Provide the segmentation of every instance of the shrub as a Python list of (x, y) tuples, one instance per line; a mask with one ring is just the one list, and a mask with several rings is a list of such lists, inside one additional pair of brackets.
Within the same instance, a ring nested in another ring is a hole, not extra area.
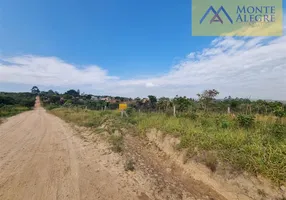
[(113, 113), (111, 111), (107, 110), (103, 111), (100, 112), (100, 116), (104, 116), (111, 115)]
[(230, 123), (227, 118), (223, 115), (218, 115), (220, 116), (217, 116), (215, 120), (217, 128), (219, 129), (220, 128), (226, 129), (230, 127)]
[(280, 124), (281, 123), (276, 123), (272, 125), (269, 131), (271, 134), (277, 138), (281, 139), (286, 136), (286, 125)]
[(84, 126), (89, 127), (97, 127), (101, 124), (99, 122), (94, 120), (95, 121), (88, 121), (83, 124)]
[(69, 103), (65, 103), (64, 102), (63, 107), (69, 108), (73, 107), (73, 104)]
[(202, 127), (208, 128), (209, 127), (212, 125), (212, 120), (211, 122), (210, 118), (204, 117), (200, 120), (202, 121), (200, 122)]
[(25, 111), (28, 111), (29, 109), (29, 108), (21, 106), (11, 105), (4, 105), (6, 106), (2, 106), (0, 109), (0, 117), (7, 117), (15, 115)]
[(226, 121), (222, 121), (221, 124), (221, 128), (225, 129), (229, 128), (230, 124), (229, 122), (225, 120)]
[(213, 172), (215, 172), (217, 168), (218, 163), (217, 159), (214, 155), (208, 154), (207, 155), (205, 158), (205, 165)]
[(131, 115), (137, 111), (133, 108), (131, 107), (129, 107), (126, 109), (126, 113), (129, 115)]
[(50, 104), (44, 107), (48, 110), (50, 110), (55, 109), (61, 107), (59, 106), (54, 104)]
[(123, 118), (124, 121), (133, 125), (136, 125), (137, 124), (137, 120), (133, 118), (127, 117), (129, 118)]
[(196, 112), (191, 112), (189, 117), (193, 120), (195, 120), (199, 117), (198, 114), (194, 113)]
[(174, 116), (174, 112), (173, 109), (168, 109), (165, 111), (165, 115), (171, 117), (169, 116)]
[(26, 107), (31, 108), (33, 107), (35, 103), (35, 99), (32, 99), (28, 100), (24, 100), (20, 102), (20, 105), (22, 105)]
[(274, 110), (274, 115), (279, 118), (283, 118), (281, 117), (285, 116), (285, 113), (283, 108), (281, 107), (278, 108)]
[(112, 145), (112, 149), (113, 151), (118, 153), (123, 151), (123, 136), (113, 135), (111, 135), (109, 139), (109, 140), (113, 146)]
[(135, 169), (134, 164), (135, 166), (135, 162), (131, 159), (127, 160), (127, 161), (124, 166), (125, 171), (134, 171)]
[(198, 118), (198, 114), (197, 114), (194, 112), (186, 112), (188, 113), (183, 113), (179, 115), (179, 117), (188, 118), (193, 119), (191, 120), (196, 120)]
[(238, 122), (240, 127), (249, 128), (253, 126), (254, 124), (255, 117), (252, 115), (238, 115), (237, 118)]

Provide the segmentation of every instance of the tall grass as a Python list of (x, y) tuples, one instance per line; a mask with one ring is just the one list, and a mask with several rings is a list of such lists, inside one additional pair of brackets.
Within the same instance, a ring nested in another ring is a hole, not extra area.
[(14, 105), (6, 105), (1, 107), (0, 108), (0, 117), (9, 117), (20, 113), (26, 111), (31, 110), (27, 107)]
[(186, 115), (179, 117), (168, 116), (164, 114), (156, 113), (136, 113), (131, 114), (129, 118), (121, 119), (119, 113), (115, 111), (107, 111), (103, 112), (77, 109), (65, 109), (61, 108), (52, 110), (51, 112), (64, 119), (82, 126), (87, 126), (96, 127), (109, 120), (117, 124), (117, 126), (125, 126), (131, 123), (136, 127), (137, 133), (144, 133), (151, 128), (155, 128), (164, 132), (180, 138), (180, 148), (187, 148), (191, 155), (195, 155), (196, 151), (208, 151), (215, 152), (218, 158), (221, 162), (231, 164), (234, 169), (247, 171), (256, 174), (260, 174), (268, 178), (277, 183), (286, 183), (286, 125), (276, 120), (272, 117), (268, 119), (265, 117), (257, 117), (251, 126), (243, 127), (237, 118), (233, 118), (227, 115), (217, 114), (204, 114)]
[(61, 118), (65, 119), (66, 121), (75, 123), (81, 126), (92, 127), (97, 127), (104, 123), (105, 121), (114, 119), (117, 116), (119, 116), (119, 114), (113, 111), (101, 111), (103, 112), (97, 111), (88, 110), (77, 108), (58, 108), (50, 110), (51, 113), (56, 115)]
[(201, 115), (196, 119), (184, 118), (177, 118), (168, 116), (161, 114), (143, 114), (135, 116), (138, 129), (145, 133), (150, 128), (155, 128), (181, 138), (180, 148), (188, 148), (190, 152), (195, 152), (195, 149), (210, 151), (215, 151), (221, 161), (231, 164), (235, 168), (239, 170), (244, 170), (267, 177), (277, 183), (286, 182), (286, 125), (276, 123), (271, 116), (271, 119), (262, 121), (256, 120), (252, 128), (241, 128), (237, 120), (225, 115), (211, 115), (207, 116)]

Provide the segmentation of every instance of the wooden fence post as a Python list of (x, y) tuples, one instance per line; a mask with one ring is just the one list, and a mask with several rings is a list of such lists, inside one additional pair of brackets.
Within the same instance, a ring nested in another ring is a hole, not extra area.
[(230, 114), (231, 112), (230, 107), (227, 108), (227, 113)]

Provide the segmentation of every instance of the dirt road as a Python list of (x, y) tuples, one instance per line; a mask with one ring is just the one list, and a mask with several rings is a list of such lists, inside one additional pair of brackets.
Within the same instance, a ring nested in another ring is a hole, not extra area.
[(60, 119), (48, 113), (38, 105), (33, 111), (26, 112), (10, 118), (0, 126), (0, 200), (65, 200), (79, 200), (83, 199), (104, 200), (114, 199), (119, 200), (137, 199), (141, 200), (156, 199), (222, 199), (218, 196), (212, 197), (206, 194), (197, 193), (193, 188), (189, 191), (181, 188), (176, 189), (177, 185), (170, 180), (163, 188), (158, 186), (158, 176), (152, 177), (145, 174), (139, 168), (134, 172), (126, 172), (124, 169), (124, 161), (122, 156), (111, 151), (107, 143), (102, 142), (99, 138), (93, 137), (93, 141), (88, 141), (77, 136), (78, 132)]

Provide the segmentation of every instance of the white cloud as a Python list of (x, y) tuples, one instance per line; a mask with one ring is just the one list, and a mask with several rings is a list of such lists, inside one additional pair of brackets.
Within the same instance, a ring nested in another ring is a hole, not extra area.
[(159, 96), (166, 96), (185, 95), (193, 98), (201, 90), (216, 88), (221, 92), (221, 97), (230, 95), (235, 96), (259, 98), (286, 99), (286, 36), (276, 38), (266, 37), (224, 37), (218, 38), (211, 42), (210, 46), (198, 52), (192, 52), (183, 60), (166, 74), (161, 76), (137, 79), (122, 79), (118, 77), (109, 76), (107, 71), (97, 66), (78, 66), (70, 64), (56, 57), (27, 56), (5, 57), (0, 58), (0, 83), (7, 83), (30, 84), (49, 86), (62, 88), (71, 87), (79, 88), (82, 91), (96, 93), (101, 89), (105, 94), (129, 96), (145, 96), (152, 94)]
[(146, 85), (146, 87), (154, 87), (155, 85), (151, 82), (147, 82)]
[[(229, 95), (246, 97), (259, 98), (286, 99), (286, 53), (286, 36), (276, 38), (264, 37), (240, 38), (227, 37), (215, 39), (209, 47), (199, 52), (193, 52), (188, 55), (186, 59), (176, 66), (166, 75), (159, 77), (137, 80), (125, 80), (120, 83), (127, 87), (143, 85), (147, 82), (151, 82), (156, 85), (156, 89), (155, 94), (167, 95), (174, 96), (175, 94), (192, 96), (204, 89), (209, 88), (216, 88), (222, 93), (221, 97)], [(142, 86), (141, 90), (144, 95), (148, 93)]]
[(117, 77), (108, 76), (107, 70), (104, 70), (97, 66), (85, 66), (81, 68), (75, 66), (67, 63), (55, 57), (46, 57), (34, 56), (28, 55), (30, 56), (20, 56), (5, 58), (1, 57), (0, 61), (2, 60), (2, 64), (0, 63), (0, 82), (13, 83), (34, 84), (52, 86), (68, 86), (79, 85), (92, 84), (90, 85), (104, 83), (109, 80), (116, 80)]

